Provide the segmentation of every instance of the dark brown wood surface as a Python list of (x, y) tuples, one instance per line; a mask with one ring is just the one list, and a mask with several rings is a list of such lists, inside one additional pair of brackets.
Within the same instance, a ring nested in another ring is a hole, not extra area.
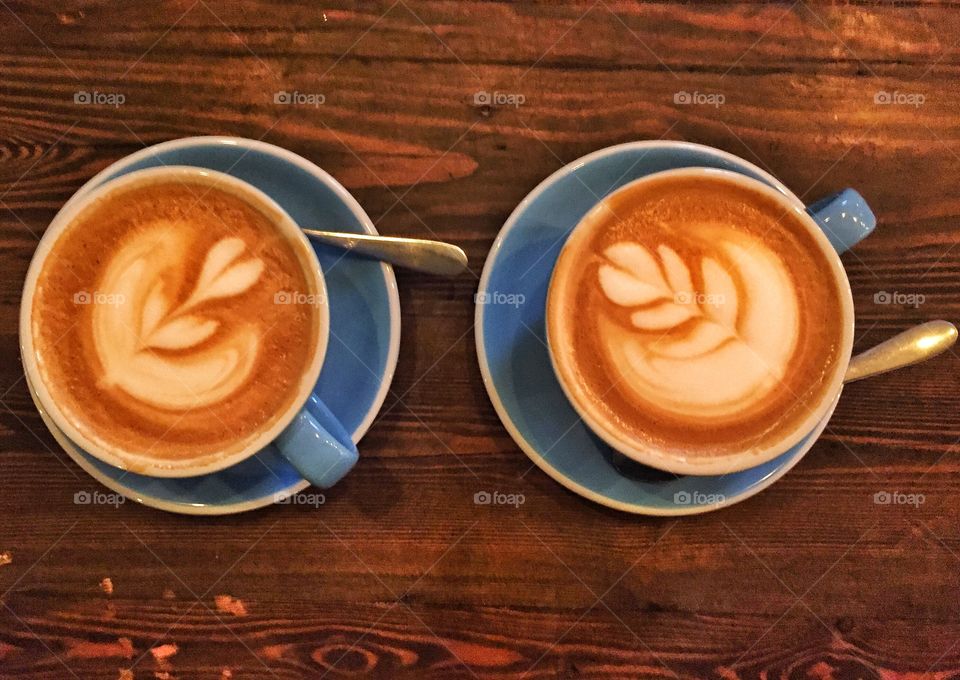
[[(849, 185), (865, 194), (880, 218), (876, 234), (845, 256), (857, 309), (857, 349), (863, 349), (923, 319), (956, 319), (960, 310), (960, 7), (950, 1), (844, 2), (507, 2), (394, 0), (329, 4), (283, 2), (0, 0), (0, 508), (0, 678), (552, 678), (960, 678), (960, 360), (956, 355), (849, 387), (824, 437), (793, 472), (764, 493), (721, 512), (676, 521), (623, 515), (582, 500), (534, 469), (503, 429), (482, 387), (472, 333), (475, 274), (449, 280), (399, 273), (404, 329), (397, 376), (381, 414), (362, 443), (362, 462), (319, 508), (276, 507), (225, 518), (181, 517), (129, 503), (118, 508), (74, 505), (74, 492), (101, 488), (66, 457), (44, 428), (24, 385), (17, 338), (19, 299), (27, 264), (51, 216), (85, 180), (110, 163), (149, 144), (189, 135), (226, 134), (263, 139), (313, 159), (347, 186), (385, 234), (435, 236), (463, 244), (476, 275), (505, 216), (538, 181), (568, 161), (616, 142), (662, 138), (706, 142), (768, 168), (806, 200)], [(477, 506), (474, 492), (494, 489), (526, 496), (522, 508)], [(278, 90), (324, 94), (323, 106), (280, 106), (272, 98)], [(77, 104), (75, 92), (122, 93), (121, 106)], [(476, 104), (477, 91), (521, 94), (522, 106)], [(875, 504), (874, 493), (923, 494), (918, 506)], [(721, 106), (677, 104), (677, 92), (724, 95)], [(923, 296), (919, 306), (874, 303), (880, 291)], [(896, 104), (875, 104), (878, 91), (895, 95)]]

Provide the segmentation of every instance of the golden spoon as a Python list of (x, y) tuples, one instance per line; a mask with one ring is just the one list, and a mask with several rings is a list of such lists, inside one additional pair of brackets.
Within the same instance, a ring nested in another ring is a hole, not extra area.
[(956, 342), (958, 335), (957, 327), (948, 321), (938, 320), (919, 324), (850, 359), (844, 379), (845, 384), (911, 365), (926, 360), (947, 350)]

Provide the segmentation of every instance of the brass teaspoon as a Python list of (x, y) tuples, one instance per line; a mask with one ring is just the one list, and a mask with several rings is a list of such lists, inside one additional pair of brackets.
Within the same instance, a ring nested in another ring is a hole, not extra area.
[(467, 257), (462, 249), (451, 244), (430, 240), (320, 231), (311, 229), (303, 229), (304, 233), (313, 240), (326, 244), (346, 249), (354, 253), (413, 270), (440, 275), (455, 275), (463, 271), (467, 266)]
[(954, 324), (943, 320), (936, 320), (917, 325), (891, 338), (868, 350), (851, 358), (844, 379), (845, 384), (911, 365), (926, 360), (947, 350), (957, 341), (958, 331)]

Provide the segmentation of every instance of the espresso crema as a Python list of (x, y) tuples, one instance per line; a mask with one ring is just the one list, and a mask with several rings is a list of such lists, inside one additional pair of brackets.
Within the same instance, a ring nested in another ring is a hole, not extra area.
[(823, 251), (798, 216), (763, 194), (719, 177), (697, 177), (655, 179), (607, 198), (574, 233), (559, 258), (549, 292), (547, 322), (554, 363), (572, 396), (609, 434), (635, 448), (651, 448), (692, 458), (736, 453), (776, 442), (801, 425), (821, 402), (834, 377), (844, 328), (840, 291)]
[(106, 448), (174, 461), (226, 454), (240, 450), (272, 424), (297, 395), (318, 339), (317, 292), (304, 272), (311, 263), (279, 229), (268, 211), (230, 192), (201, 182), (167, 180), (116, 191), (85, 209), (56, 240), (40, 272), (33, 301), (32, 332), (40, 376), (67, 420), (91, 441)]

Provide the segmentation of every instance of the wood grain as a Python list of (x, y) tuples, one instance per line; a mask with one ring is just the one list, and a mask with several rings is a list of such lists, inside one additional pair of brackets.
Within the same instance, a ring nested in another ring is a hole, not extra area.
[[(683, 139), (718, 146), (767, 168), (807, 200), (852, 185), (867, 197), (881, 220), (876, 234), (845, 256), (857, 310), (857, 349), (863, 349), (923, 319), (956, 319), (960, 310), (957, 177), (960, 173), (960, 16), (955, 2), (600, 2), (360, 1), (328, 6), (261, 1), (65, 2), (0, 1), (0, 284), (0, 550), (13, 560), (0, 568), (0, 677), (19, 678), (661, 678), (960, 678), (960, 500), (958, 355), (850, 386), (823, 438), (797, 468), (763, 494), (719, 513), (676, 521), (623, 516), (563, 490), (531, 464), (505, 433), (482, 388), (472, 335), (473, 297), (486, 252), (512, 208), (546, 175), (591, 150), (635, 139)], [(465, 246), (473, 272), (451, 281), (400, 273), (404, 341), (392, 392), (363, 445), (363, 462), (318, 508), (278, 507), (235, 517), (186, 519), (138, 506), (77, 506), (73, 494), (100, 488), (60, 452), (33, 408), (16, 355), (21, 283), (39, 236), (62, 203), (95, 172), (147, 144), (203, 133), (240, 135), (279, 144), (314, 160), (348, 186), (384, 233), (445, 238)], [(472, 494), (491, 489), (525, 496), (520, 508), (475, 506)], [(321, 106), (275, 104), (278, 91), (323, 95)], [(721, 106), (677, 104), (680, 92), (723, 95)], [(877, 492), (915, 494), (917, 505), (876, 505)], [(523, 96), (520, 106), (484, 104), (478, 91)], [(882, 291), (923, 297), (919, 306), (879, 304)], [(76, 103), (78, 92), (123, 96), (121, 105)], [(923, 98), (920, 105), (874, 103), (879, 92)], [(215, 596), (239, 598), (244, 615), (218, 610)]]

